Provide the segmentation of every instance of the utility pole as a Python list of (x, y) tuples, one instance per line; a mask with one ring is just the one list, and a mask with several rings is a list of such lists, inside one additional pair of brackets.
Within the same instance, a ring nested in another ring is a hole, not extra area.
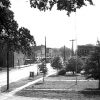
[[(73, 39), (69, 41), (73, 42), (72, 43), (72, 56), (71, 54), (72, 58), (74, 56), (74, 52), (73, 48), (74, 42), (76, 40)], [(77, 86), (77, 53), (76, 56), (76, 83), (75, 83)]]
[(42, 43), (41, 45), (41, 62), (42, 60)]
[(44, 66), (43, 70), (44, 68), (43, 79), (43, 83), (44, 81), (45, 74), (46, 62), (46, 36), (45, 39), (45, 60), (44, 64), (45, 62)]
[(9, 41), (7, 44), (7, 90), (9, 90)]
[(64, 67), (65, 65), (65, 59), (66, 61), (65, 52), (65, 44), (64, 47)]
[(70, 56), (74, 56), (74, 52), (73, 48), (74, 42), (76, 40), (73, 39), (69, 41), (73, 42), (72, 43), (72, 55)]
[(46, 63), (46, 36), (45, 38), (45, 65)]

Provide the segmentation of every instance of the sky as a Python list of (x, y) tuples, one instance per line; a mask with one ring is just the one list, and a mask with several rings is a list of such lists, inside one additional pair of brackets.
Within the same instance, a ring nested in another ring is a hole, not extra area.
[(76, 40), (74, 43), (74, 47), (75, 49), (77, 45), (93, 44), (95, 45), (98, 37), (99, 40), (100, 38), (100, 10), (99, 12), (100, 6), (100, 0), (93, 0), (94, 2), (94, 6), (89, 5), (81, 8), (82, 9), (77, 10), (77, 12), (70, 15), (70, 17), (67, 16), (65, 11), (57, 11), (54, 6), (52, 11), (41, 12), (38, 10), (30, 7), (29, 0), (10, 0), (12, 5), (11, 4), (11, 9), (13, 10), (15, 17), (15, 19), (18, 23), (20, 28), (21, 26), (28, 28), (30, 31), (31, 35), (33, 35), (35, 39), (37, 45), (45, 44), (45, 37), (46, 35), (47, 47), (56, 48), (58, 48), (64, 46), (64, 45), (69, 48), (73, 47), (72, 46), (72, 44), (70, 40), (74, 39)]

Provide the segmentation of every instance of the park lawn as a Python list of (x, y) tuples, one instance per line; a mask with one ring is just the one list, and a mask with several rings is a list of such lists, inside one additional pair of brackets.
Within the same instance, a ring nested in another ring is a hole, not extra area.
[(78, 76), (74, 75), (70, 75), (62, 76), (56, 75), (52, 75), (48, 77), (47, 80), (76, 80), (76, 76), (78, 80), (86, 80), (86, 78), (85, 77), (81, 75), (76, 75)]
[[(98, 85), (98, 81), (87, 81), (89, 80), (85, 81), (78, 81), (76, 86), (76, 81), (71, 81), (71, 80), (69, 81), (63, 80), (67, 77), (65, 76), (59, 76), (59, 82), (58, 80), (58, 76), (54, 77), (51, 78), (51, 77), (46, 78), (44, 83), (41, 81), (39, 81), (39, 82), (28, 87), (16, 93), (16, 95), (24, 96), (28, 97), (32, 97), (47, 98), (53, 98), (51, 99), (57, 98), (64, 99), (68, 98), (66, 99), (82, 100), (99, 100), (100, 98), (100, 92), (98, 89), (97, 91)], [(70, 77), (73, 78), (75, 77)]]
[(2, 86), (1, 88), (1, 92), (10, 92), (17, 88), (22, 86), (37, 79), (42, 77), (42, 75), (41, 74), (37, 75), (39, 76), (35, 75), (34, 78), (28, 77), (25, 78), (17, 81), (18, 82), (13, 82), (9, 84), (9, 90), (5, 90), (7, 89), (7, 85)]

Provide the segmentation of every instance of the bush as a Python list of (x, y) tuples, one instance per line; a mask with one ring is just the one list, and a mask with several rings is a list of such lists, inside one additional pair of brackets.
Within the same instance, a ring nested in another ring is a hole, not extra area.
[(46, 75), (48, 70), (47, 71), (47, 66), (46, 68), (45, 62), (42, 62), (42, 63), (38, 65), (38, 66), (40, 73), (44, 73), (42, 74)]
[(60, 57), (58, 55), (56, 58), (55, 56), (51, 62), (51, 65), (53, 69), (60, 70), (63, 68), (63, 65)]
[(66, 75), (66, 71), (67, 70), (63, 69), (59, 71), (58, 74), (59, 75)]

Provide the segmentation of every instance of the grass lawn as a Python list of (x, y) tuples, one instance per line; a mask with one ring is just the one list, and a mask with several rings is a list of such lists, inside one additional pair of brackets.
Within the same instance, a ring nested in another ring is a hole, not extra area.
[(41, 77), (42, 77), (41, 73), (40, 75), (36, 76), (38, 75), (34, 76), (34, 78), (27, 77), (16, 82), (13, 82), (9, 84), (9, 90), (7, 91), (6, 88), (7, 90), (7, 85), (2, 86), (1, 88), (1, 92), (5, 92), (9, 92), (13, 90), (26, 84), (29, 82), (31, 82)]
[[(71, 76), (52, 76), (47, 78), (46, 78), (44, 83), (41, 81), (39, 81), (39, 82), (28, 87), (16, 93), (16, 95), (24, 96), (33, 97), (48, 98), (52, 98), (52, 99), (56, 98), (68, 100), (70, 99), (71, 100), (99, 100), (100, 98), (100, 91), (97, 90), (98, 86), (98, 81), (80, 81), (77, 82), (77, 86), (76, 83), (76, 81), (72, 81), (71, 80), (71, 79), (74, 80), (74, 78), (76, 79), (75, 77)], [(83, 80), (84, 80), (84, 77), (78, 76), (78, 78), (77, 76), (78, 80), (82, 79)], [(68, 79), (71, 81), (67, 81)]]

